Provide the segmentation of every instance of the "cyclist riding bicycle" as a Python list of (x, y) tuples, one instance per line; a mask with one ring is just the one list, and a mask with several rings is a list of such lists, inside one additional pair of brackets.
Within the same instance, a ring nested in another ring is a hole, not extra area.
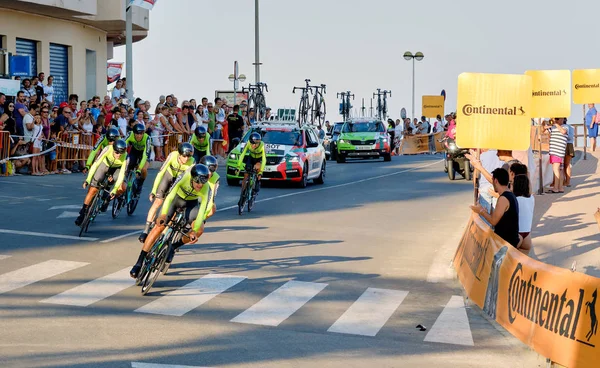
[[(126, 187), (124, 183), (125, 170), (122, 170), (127, 163), (128, 157), (126, 150), (127, 146), (124, 140), (120, 139), (104, 149), (97, 161), (92, 166), (82, 187), (88, 190), (84, 203), (75, 222), (77, 226), (81, 225), (89, 206), (94, 197), (98, 192), (100, 183), (104, 180), (106, 176), (112, 176), (114, 182), (114, 186), (110, 193), (110, 199), (120, 195), (125, 191)], [(107, 209), (109, 201), (105, 201), (101, 209), (103, 212)], [(118, 179), (114, 180), (115, 176)]]
[(194, 133), (190, 139), (189, 143), (191, 143), (194, 148), (194, 152), (193, 156), (196, 163), (200, 162), (201, 158), (207, 155), (211, 155), (210, 148), (210, 140), (207, 134), (207, 129), (203, 126), (199, 126), (195, 129)]
[(118, 130), (115, 128), (110, 128), (106, 134), (102, 136), (102, 138), (98, 140), (96, 144), (91, 151), (87, 160), (85, 170), (89, 170), (95, 159), (99, 151), (101, 153), (103, 149), (118, 139), (120, 135)]
[(153, 203), (149, 211), (145, 227), (143, 233), (139, 236), (139, 241), (143, 243), (146, 239), (149, 231), (158, 209), (163, 203), (167, 193), (177, 178), (189, 168), (194, 165), (195, 161), (192, 157), (194, 149), (190, 143), (185, 142), (180, 144), (177, 151), (170, 153), (161, 168), (155, 180), (149, 199)]
[[(191, 230), (182, 239), (178, 239), (173, 245), (173, 251), (185, 244), (194, 244), (202, 234), (204, 230), (204, 224), (207, 214), (211, 211), (207, 209), (212, 194), (212, 185), (209, 181), (211, 173), (208, 167), (201, 164), (197, 164), (188, 169), (184, 175), (177, 180), (167, 196), (161, 210), (160, 215), (156, 221), (154, 226), (144, 243), (142, 250), (136, 263), (132, 268), (130, 272), (131, 277), (136, 278), (141, 268), (143, 261), (158, 238), (165, 228), (169, 220), (172, 219), (178, 209), (184, 210), (185, 218), (188, 225), (191, 225)], [(172, 254), (169, 254), (168, 260), (172, 258)]]
[[(260, 182), (266, 163), (266, 155), (261, 135), (257, 132), (253, 132), (250, 136), (248, 142), (245, 146), (237, 162), (237, 167), (239, 168), (243, 160), (245, 165), (245, 171), (242, 183), (242, 191), (244, 191), (250, 172), (253, 167), (256, 172), (257, 170), (257, 181), (253, 190), (256, 195), (260, 190)], [(239, 169), (236, 171), (239, 173)]]
[(216, 157), (209, 155), (210, 156), (205, 156), (201, 159), (200, 163), (207, 166), (210, 170), (211, 174), (209, 181), (214, 187), (210, 202), (207, 207), (208, 210), (210, 210), (210, 214), (205, 218), (207, 219), (211, 217), (216, 211), (216, 205), (213, 199), (216, 197), (220, 183), (220, 175), (216, 172), (218, 167), (218, 161)]
[(127, 167), (127, 173), (136, 168), (136, 173), (138, 177), (136, 185), (137, 190), (136, 195), (140, 195), (143, 184), (147, 176), (147, 172), (148, 164), (147, 160), (150, 155), (151, 151), (150, 136), (144, 131), (146, 130), (144, 124), (137, 123), (127, 137), (125, 141), (131, 148), (129, 155), (129, 163)]

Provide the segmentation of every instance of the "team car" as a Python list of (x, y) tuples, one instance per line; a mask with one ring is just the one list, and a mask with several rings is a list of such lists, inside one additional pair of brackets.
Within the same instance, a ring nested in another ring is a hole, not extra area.
[(336, 145), (337, 153), (337, 163), (344, 163), (347, 158), (378, 158), (383, 157), (385, 161), (391, 161), (391, 155), (390, 140), (382, 120), (361, 118), (362, 119), (352, 119), (344, 123)]
[[(245, 133), (240, 142), (229, 154), (226, 165), (226, 176), (228, 185), (238, 185), (244, 174), (244, 167), (238, 168), (237, 163), (240, 155), (252, 132), (259, 132), (265, 145), (266, 165), (261, 180), (270, 181), (288, 181), (296, 183), (302, 187), (306, 187), (309, 180), (317, 184), (323, 184), (326, 172), (326, 164), (325, 149), (319, 141), (316, 131), (311, 125), (305, 125), (299, 128), (297, 122), (283, 121), (270, 121), (261, 123)], [(236, 173), (237, 169), (242, 169), (237, 176)]]

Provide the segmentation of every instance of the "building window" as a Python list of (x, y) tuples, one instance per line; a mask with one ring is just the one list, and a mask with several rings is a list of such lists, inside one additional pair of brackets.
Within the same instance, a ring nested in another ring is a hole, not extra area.
[(58, 44), (50, 43), (49, 47), (50, 61), (50, 68), (49, 75), (54, 76), (54, 103), (59, 104), (62, 102), (67, 102), (69, 93), (68, 89), (69, 85), (69, 77), (68, 46)]
[(20, 38), (16, 38), (16, 54), (21, 55), (26, 55), (30, 56), (31, 76), (37, 75), (37, 41), (26, 39)]

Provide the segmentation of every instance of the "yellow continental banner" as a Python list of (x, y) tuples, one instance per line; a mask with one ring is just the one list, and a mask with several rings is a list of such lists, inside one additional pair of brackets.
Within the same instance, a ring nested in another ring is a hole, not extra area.
[(458, 79), (456, 144), (461, 147), (489, 149), (524, 150), (529, 149), (529, 140), (531, 121), (531, 77), (524, 75), (469, 73), (462, 73)]
[(416, 135), (405, 135), (402, 140), (400, 147), (400, 152), (403, 154), (413, 154), (426, 153), (430, 152), (429, 147), (429, 140), (432, 136), (435, 143), (436, 152), (442, 152), (444, 149), (443, 145), (437, 141), (443, 139), (444, 132), (439, 132), (434, 134)]
[(424, 95), (422, 98), (422, 116), (429, 118), (436, 118), (438, 114), (443, 117), (444, 115), (444, 107), (445, 101), (444, 96), (428, 96)]
[(568, 70), (532, 70), (524, 73), (532, 78), (532, 96), (531, 117), (569, 117), (571, 114), (571, 72)]
[(576, 104), (581, 104), (596, 103), (600, 102), (600, 69), (585, 69), (581, 70), (573, 70), (572, 76), (573, 92), (573, 102)]
[(573, 368), (588, 368), (597, 367), (600, 360), (600, 339), (598, 335), (597, 302), (600, 279), (580, 273), (546, 264), (527, 257), (493, 233), (489, 227), (476, 215), (472, 214), (453, 261), (458, 276), (470, 299), (492, 318), (512, 334), (542, 355), (561, 365)]

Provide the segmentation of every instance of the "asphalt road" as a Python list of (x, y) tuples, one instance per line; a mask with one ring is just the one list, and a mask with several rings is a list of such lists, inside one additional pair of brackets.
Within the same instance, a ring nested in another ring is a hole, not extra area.
[[(360, 161), (337, 165), (329, 160), (326, 183), (301, 189), (282, 185), (265, 185), (253, 212), (239, 217), (236, 206), (240, 188), (222, 183), (217, 200), (219, 211), (207, 224), (206, 232), (196, 245), (182, 248), (167, 275), (161, 275), (150, 294), (144, 297), (126, 274), (139, 255), (140, 243), (136, 240), (151, 204), (145, 198), (157, 171), (151, 171), (141, 201), (133, 217), (123, 213), (114, 221), (107, 212), (99, 217), (83, 240), (77, 237), (79, 229), (72, 223), (84, 196), (81, 174), (54, 176), (0, 178), (0, 367), (318, 367), (510, 367), (533, 366), (538, 357), (464, 303), (460, 286), (448, 267), (469, 212), (467, 207), (472, 198), (472, 184), (461, 180), (449, 182), (439, 156), (402, 156), (388, 162)], [(421, 323), (426, 331), (414, 328)]]

